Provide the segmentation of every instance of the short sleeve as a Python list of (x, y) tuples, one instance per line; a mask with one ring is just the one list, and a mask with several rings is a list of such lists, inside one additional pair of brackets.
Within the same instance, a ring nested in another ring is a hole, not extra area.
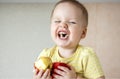
[(42, 56), (48, 57), (49, 55), (49, 51), (46, 47), (46, 49), (43, 49), (42, 52), (41, 51), (37, 58), (37, 60)]
[(88, 51), (86, 56), (84, 56), (83, 61), (84, 75), (86, 78), (91, 79), (96, 79), (104, 75), (103, 71), (98, 58), (94, 52), (95, 51)]
[(54, 51), (56, 47), (55, 45), (54, 47), (50, 48), (43, 49), (42, 52), (40, 52), (39, 56), (37, 58), (38, 60), (41, 56), (48, 57), (52, 57), (53, 53), (54, 55)]

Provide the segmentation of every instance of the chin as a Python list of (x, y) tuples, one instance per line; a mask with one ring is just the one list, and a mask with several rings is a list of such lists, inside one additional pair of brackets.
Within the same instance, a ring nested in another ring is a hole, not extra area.
[(60, 47), (65, 47), (65, 48), (70, 46), (70, 44), (66, 42), (56, 42), (56, 45)]
[(58, 47), (65, 48), (69, 48), (69, 46), (67, 45), (57, 45)]

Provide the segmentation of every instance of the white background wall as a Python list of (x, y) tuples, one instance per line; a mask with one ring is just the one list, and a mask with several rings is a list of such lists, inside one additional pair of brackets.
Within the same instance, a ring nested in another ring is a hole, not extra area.
[[(53, 41), (51, 40), (50, 33), (50, 17), (51, 9), (53, 8), (53, 4), (49, 3), (43, 4), (32, 4), (34, 3), (28, 4), (13, 4), (1, 3), (0, 6), (0, 79), (32, 79), (32, 74), (33, 64), (36, 58), (40, 52), (43, 48), (50, 47), (54, 45)], [(84, 45), (92, 47), (95, 50), (99, 57), (107, 78), (108, 79), (120, 79), (120, 66), (119, 62), (120, 58), (120, 52), (119, 48), (120, 42), (120, 35), (119, 37), (120, 31), (120, 3), (88, 3), (90, 4), (85, 4), (89, 12), (89, 20), (88, 33), (86, 38), (82, 42)]]

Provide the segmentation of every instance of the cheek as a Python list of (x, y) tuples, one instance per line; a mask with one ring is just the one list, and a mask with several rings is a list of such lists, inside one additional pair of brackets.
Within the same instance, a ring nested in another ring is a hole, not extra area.
[(79, 40), (80, 39), (82, 34), (82, 30), (79, 30), (82, 28), (73, 28), (71, 31), (72, 39), (73, 37), (76, 41), (78, 39)]
[(77, 27), (73, 27), (75, 28), (71, 28), (71, 33), (76, 36), (79, 35), (80, 37), (81, 33), (81, 28)]
[(51, 35), (54, 36), (56, 35), (57, 26), (56, 28), (55, 25), (51, 24)]
[(53, 24), (51, 24), (51, 32), (53, 32), (55, 28)]
[(51, 24), (51, 31), (57, 30), (56, 29), (57, 27), (58, 26), (52, 23)]

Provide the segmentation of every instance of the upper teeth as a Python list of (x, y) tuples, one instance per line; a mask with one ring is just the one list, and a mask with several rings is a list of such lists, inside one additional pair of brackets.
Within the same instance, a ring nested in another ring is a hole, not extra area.
[(63, 38), (62, 37), (68, 38), (67, 37), (68, 35), (64, 32), (59, 32), (59, 37)]
[(67, 34), (64, 32), (59, 32), (59, 34)]

